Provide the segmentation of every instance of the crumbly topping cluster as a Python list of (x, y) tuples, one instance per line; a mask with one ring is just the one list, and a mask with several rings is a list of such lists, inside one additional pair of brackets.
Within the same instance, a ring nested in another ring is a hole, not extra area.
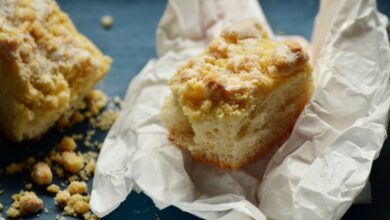
[(24, 216), (37, 213), (38, 212), (43, 208), (43, 201), (39, 198), (37, 196), (34, 192), (24, 191), (20, 191), (22, 192), (13, 195), (12, 198), (14, 202), (12, 203), (10, 207), (7, 211), (7, 216), (13, 218)]
[(212, 41), (204, 52), (196, 57), (190, 60), (183, 66), (178, 71), (170, 81), (170, 86), (174, 95), (176, 96), (186, 112), (191, 115), (195, 116), (204, 113), (216, 112), (220, 111), (228, 115), (244, 109), (255, 101), (255, 97), (264, 96), (273, 90), (284, 79), (305, 68), (309, 68), (307, 55), (296, 41), (274, 42), (269, 40), (266, 33), (260, 24), (253, 20), (248, 20), (226, 28), (221, 35)]
[(65, 216), (66, 215), (76, 216), (79, 215), (87, 215), (90, 217), (89, 204), (90, 196), (86, 195), (88, 191), (86, 182), (72, 181), (65, 190), (57, 192), (55, 197), (55, 201), (57, 205), (63, 208)]
[[(63, 210), (63, 215), (76, 216), (81, 216), (85, 219), (99, 219), (89, 210), (89, 202), (90, 198), (86, 181), (93, 177), (96, 165), (96, 159), (103, 143), (91, 141), (96, 133), (96, 129), (101, 130), (108, 130), (114, 122), (117, 116), (121, 101), (119, 97), (112, 99), (108, 99), (104, 93), (95, 89), (86, 96), (85, 101), (86, 102), (84, 111), (75, 113), (80, 114), (85, 118), (89, 118), (89, 124), (91, 128), (87, 131), (85, 136), (80, 134), (76, 134), (69, 136), (64, 136), (58, 144), (49, 152), (47, 156), (39, 160), (34, 157), (28, 157), (24, 161), (11, 163), (4, 169), (0, 169), (0, 175), (12, 175), (29, 170), (32, 183), (25, 184), (25, 190), (12, 196), (13, 201), (12, 205), (8, 208), (6, 213), (8, 217), (13, 218), (29, 215), (36, 214), (43, 210), (44, 213), (48, 213), (48, 209), (44, 208), (43, 202), (32, 190), (33, 186), (40, 187), (44, 187), (48, 193), (54, 196), (55, 204)], [(81, 152), (77, 144), (81, 142), (88, 150)], [(61, 180), (59, 185), (53, 182), (56, 178)], [(0, 203), (0, 217), (3, 207)], [(58, 216), (58, 219), (64, 219), (64, 216)], [(72, 125), (76, 123), (75, 121), (69, 121)], [(99, 126), (98, 123), (104, 123), (104, 126)], [(103, 111), (104, 107), (107, 110)], [(111, 115), (109, 117), (104, 115)]]

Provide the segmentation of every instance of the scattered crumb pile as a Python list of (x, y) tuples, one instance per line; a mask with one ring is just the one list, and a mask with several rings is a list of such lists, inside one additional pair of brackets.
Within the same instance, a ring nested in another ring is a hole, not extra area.
[(64, 213), (65, 215), (69, 215), (74, 216), (83, 215), (84, 219), (89, 219), (93, 218), (97, 219), (98, 218), (89, 211), (89, 204), (90, 196), (86, 195), (88, 191), (86, 182), (72, 181), (66, 189), (62, 191), (57, 192), (55, 197), (55, 201), (58, 206), (63, 207)]
[[(89, 210), (89, 204), (90, 196), (88, 193), (88, 187), (86, 182), (93, 176), (95, 169), (97, 157), (103, 143), (92, 140), (97, 130), (108, 130), (117, 118), (121, 101), (119, 97), (109, 100), (105, 94), (97, 89), (87, 94), (84, 105), (83, 110), (74, 112), (72, 116), (60, 120), (58, 124), (61, 129), (83, 121), (87, 118), (91, 128), (87, 130), (85, 135), (81, 134), (74, 134), (70, 136), (64, 136), (60, 142), (50, 151), (48, 155), (39, 160), (33, 157), (29, 157), (21, 162), (9, 164), (4, 170), (0, 169), (0, 175), (12, 175), (25, 171), (29, 171), (32, 183), (25, 184), (25, 191), (20, 191), (19, 193), (12, 196), (13, 202), (6, 212), (7, 217), (14, 218), (36, 214), (43, 210), (44, 213), (49, 213), (48, 209), (44, 207), (43, 201), (32, 191), (33, 185), (46, 189), (47, 193), (53, 195), (55, 204), (63, 210), (63, 215), (79, 217), (90, 220), (99, 219)], [(81, 142), (83, 146), (87, 147), (87, 150), (82, 152), (78, 150), (77, 142)], [(61, 180), (59, 186), (53, 182), (55, 176)], [(0, 203), (0, 218), (4, 206)], [(66, 217), (58, 215), (57, 219), (64, 220)], [(4, 191), (0, 190), (0, 196)], [(102, 111), (106, 106), (106, 111)]]
[(37, 196), (34, 192), (25, 191), (21, 191), (21, 192), (12, 196), (13, 202), (10, 207), (7, 211), (7, 216), (10, 217), (14, 218), (27, 215), (34, 214), (40, 211), (43, 207), (43, 201), (39, 198)]

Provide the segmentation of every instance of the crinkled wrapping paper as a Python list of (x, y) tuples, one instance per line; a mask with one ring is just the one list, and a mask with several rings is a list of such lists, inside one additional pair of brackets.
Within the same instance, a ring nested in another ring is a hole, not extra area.
[(192, 1), (170, 0), (157, 30), (157, 50), (160, 58), (149, 61), (142, 71), (130, 83), (121, 114), (106, 138), (98, 160), (92, 192), (91, 209), (99, 216), (104, 216), (116, 208), (132, 190), (144, 193), (152, 198), (157, 207), (162, 208), (172, 205), (205, 219), (338, 219), (343, 215), (366, 184), (373, 161), (379, 154), (385, 139), (390, 101), (390, 50), (386, 30), (387, 18), (379, 13), (374, 0), (357, 0), (352, 4), (346, 0), (323, 0), (314, 27), (311, 58), (313, 64), (316, 89), (311, 100), (302, 112), (290, 137), (279, 149), (275, 149), (252, 163), (234, 172), (227, 172), (211, 166), (193, 161), (188, 153), (173, 146), (167, 139), (167, 133), (160, 120), (160, 110), (163, 100), (170, 93), (167, 83), (178, 67), (205, 48), (207, 44), (224, 26), (246, 18), (257, 18), (273, 36), (262, 11), (256, 0), (241, 1), (231, 0), (200, 0)]

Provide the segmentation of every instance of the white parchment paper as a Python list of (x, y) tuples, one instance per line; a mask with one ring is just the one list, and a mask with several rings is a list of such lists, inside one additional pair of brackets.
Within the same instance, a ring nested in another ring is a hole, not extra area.
[(279, 149), (275, 149), (252, 163), (234, 172), (223, 171), (211, 166), (193, 161), (188, 153), (173, 146), (167, 139), (167, 133), (160, 120), (160, 110), (163, 100), (170, 93), (167, 83), (178, 67), (205, 48), (207, 44), (224, 26), (246, 18), (257, 18), (273, 36), (262, 11), (256, 0), (239, 1), (235, 0), (196, 0), (192, 1), (170, 0), (157, 30), (157, 50), (160, 58), (149, 61), (142, 71), (131, 82), (119, 117), (107, 137), (97, 163), (90, 205), (94, 213), (101, 217), (115, 209), (131, 191), (142, 191), (152, 199), (159, 209), (172, 205), (205, 219), (337, 219), (342, 216), (366, 184), (373, 160), (378, 156), (385, 139), (390, 101), (390, 50), (386, 29), (387, 19), (377, 11), (374, 0), (356, 0), (353, 5), (349, 0), (323, 0), (316, 21), (311, 45), (316, 89), (311, 100), (299, 118), (290, 138)]

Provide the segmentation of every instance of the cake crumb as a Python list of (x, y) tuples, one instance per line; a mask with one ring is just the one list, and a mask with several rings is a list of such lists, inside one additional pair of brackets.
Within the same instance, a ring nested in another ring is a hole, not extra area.
[(82, 180), (87, 181), (89, 180), (89, 174), (88, 176), (84, 170), (83, 170), (79, 172), (79, 176), (80, 176)]
[(64, 177), (65, 173), (63, 169), (60, 167), (55, 167), (55, 171), (58, 177), (60, 178)]
[(67, 190), (71, 195), (76, 194), (83, 194), (87, 192), (88, 188), (87, 189), (87, 184), (85, 182), (73, 181), (69, 184), (69, 185), (67, 189)]
[(108, 29), (112, 27), (113, 23), (113, 17), (109, 15), (104, 15), (106, 16), (102, 16), (101, 19), (101, 25), (106, 29)]
[(69, 177), (68, 180), (70, 182), (79, 180), (79, 177), (77, 175), (73, 175)]
[(89, 178), (89, 177), (93, 176), (96, 166), (96, 159), (98, 155), (96, 152), (94, 152), (90, 151), (92, 152), (87, 152), (83, 154), (82, 155), (83, 158), (86, 163), (86, 164), (83, 170), (79, 172), (79, 176), (84, 180), (88, 180)]
[(71, 195), (70, 194), (68, 191), (64, 190), (65, 191), (61, 191), (56, 194), (55, 201), (57, 205), (62, 206), (66, 206)]
[(64, 208), (64, 212), (65, 214), (73, 216), (82, 215), (88, 212), (89, 210), (89, 197), (87, 196), (83, 196), (79, 194), (75, 194), (73, 195), (72, 195), (68, 202), (68, 203)]
[(45, 214), (48, 214), (49, 212), (48, 208), (45, 208), (44, 211)]
[(66, 171), (73, 174), (76, 173), (82, 169), (84, 164), (83, 158), (73, 152), (63, 152), (62, 155), (62, 159), (60, 162), (63, 167), (65, 170)]
[(51, 169), (48, 164), (47, 164), (44, 162), (39, 162), (34, 165), (31, 173), (31, 177), (32, 181), (38, 185), (49, 185), (52, 181), (52, 173)]
[(19, 209), (15, 208), (11, 206), (7, 211), (7, 213), (6, 211), (7, 217), (14, 218), (19, 217), (21, 215)]
[(61, 220), (65, 220), (67, 219), (63, 216), (59, 216), (57, 215), (56, 219)]
[(85, 116), (79, 111), (76, 111), (71, 117), (70, 119), (71, 123), (75, 124), (78, 123), (79, 123), (85, 120)]
[(93, 218), (93, 215), (86, 213), (90, 212), (89, 205), (90, 197), (88, 196), (84, 196), (78, 193), (71, 195), (70, 194), (66, 189), (65, 191), (59, 192), (56, 197), (56, 204), (62, 207), (65, 215), (75, 216), (79, 215), (83, 215), (84, 219), (96, 219), (98, 218)]
[(33, 192), (28, 192), (30, 191), (22, 192), (24, 191), (21, 192), (13, 195), (12, 198), (14, 202), (12, 203), (10, 207), (7, 211), (7, 216), (13, 218), (34, 214), (38, 213), (43, 207), (43, 201)]
[(86, 98), (87, 108), (90, 114), (93, 116), (97, 115), (106, 105), (107, 103), (107, 97), (102, 91), (98, 90), (94, 90), (92, 91), (86, 95)]
[(79, 140), (83, 139), (83, 135), (81, 134), (74, 134), (70, 137), (75, 140)]
[(58, 129), (61, 130), (65, 128), (70, 127), (71, 124), (68, 118), (64, 116), (61, 116), (56, 123)]
[(109, 109), (103, 113), (95, 119), (91, 119), (90, 121), (92, 125), (93, 126), (101, 130), (109, 130), (113, 124), (116, 120), (119, 114), (119, 112), (112, 109)]
[(31, 190), (32, 188), (32, 184), (31, 183), (27, 183), (26, 185), (25, 183), (25, 189), (27, 190)]
[(12, 163), (6, 167), (6, 173), (11, 175), (13, 174), (20, 173), (22, 172), (24, 167), (22, 163)]
[(90, 213), (89, 205), (90, 197), (89, 195), (85, 195), (88, 191), (87, 184), (84, 182), (76, 181), (72, 181), (68, 186), (66, 190), (57, 193), (55, 200), (57, 205), (63, 208), (63, 214), (77, 217), (76, 216), (82, 215), (86, 219), (98, 219), (97, 217)]
[(63, 137), (59, 145), (58, 144), (58, 149), (61, 151), (74, 151), (76, 149), (77, 145), (75, 141), (72, 137), (64, 136), (66, 137)]
[(86, 164), (85, 168), (86, 174), (90, 176), (93, 175), (96, 167), (96, 162), (95, 160), (91, 160)]
[[(76, 111), (71, 115), (70, 116), (64, 115), (57, 121), (57, 127), (61, 130), (65, 128), (71, 127), (73, 125), (81, 122), (85, 120), (85, 116), (79, 111)], [(85, 106), (82, 106), (82, 108), (77, 108), (80, 109), (85, 108)], [(85, 105), (84, 101), (83, 104), (84, 105)]]
[(87, 147), (91, 147), (94, 145), (91, 142), (92, 139), (96, 132), (95, 130), (89, 130), (86, 132), (86, 136), (84, 141), (84, 145)]
[(94, 214), (89, 211), (83, 214), (83, 216), (84, 220), (98, 220), (99, 218)]
[(54, 184), (49, 185), (46, 189), (47, 191), (47, 192), (51, 193), (55, 194), (53, 193), (58, 193), (60, 189), (58, 185)]
[(113, 99), (114, 104), (119, 107), (121, 107), (122, 103), (121, 105), (122, 102), (121, 98), (119, 96), (115, 96)]
[(36, 161), (36, 159), (34, 157), (30, 156), (25, 160), (25, 164), (30, 166), (34, 164)]

